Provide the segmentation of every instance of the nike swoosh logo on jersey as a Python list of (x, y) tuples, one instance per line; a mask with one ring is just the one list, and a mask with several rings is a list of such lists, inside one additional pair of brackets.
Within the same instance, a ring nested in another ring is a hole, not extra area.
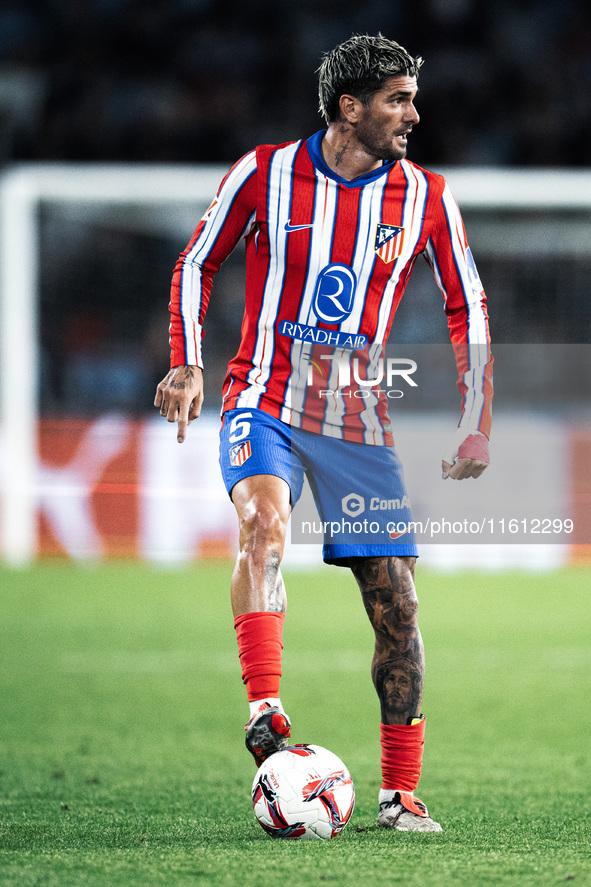
[(306, 229), (313, 227), (313, 223), (300, 225), (291, 225), (289, 220), (285, 225), (284, 230), (289, 233), (290, 232), (299, 230)]

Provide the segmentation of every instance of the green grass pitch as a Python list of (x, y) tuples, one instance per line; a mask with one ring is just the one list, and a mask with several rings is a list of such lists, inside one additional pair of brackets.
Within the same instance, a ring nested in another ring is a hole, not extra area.
[(228, 593), (231, 566), (225, 563), (166, 571), (131, 563), (89, 567), (54, 562), (23, 571), (0, 569), (0, 886), (5, 887), (125, 887), (286, 884), (297, 887), (324, 883), (414, 887), (591, 884), (591, 572), (581, 566), (539, 576), (526, 573), (441, 575), (420, 568), (417, 579), (427, 657), (427, 746), (419, 794), (445, 829), (440, 835), (390, 833), (376, 828), (376, 802), (379, 783), (378, 706), (369, 671), (373, 636), (349, 571), (330, 568), (286, 574), (288, 594), (282, 698), (294, 725), (294, 740), (326, 745), (345, 760), (355, 780), (357, 805), (347, 829), (332, 842), (272, 841), (254, 820), (249, 795), (255, 768), (242, 743), (247, 707), (240, 677)]

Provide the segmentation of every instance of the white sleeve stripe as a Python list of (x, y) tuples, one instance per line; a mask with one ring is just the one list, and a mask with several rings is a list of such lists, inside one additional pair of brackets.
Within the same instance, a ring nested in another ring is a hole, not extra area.
[[(469, 369), (462, 375), (466, 390), (464, 395), (463, 412), (460, 424), (466, 427), (478, 427), (486, 405), (484, 388), (488, 361), (488, 337), (486, 317), (482, 302), (482, 292), (477, 291), (469, 275), (467, 250), (459, 208), (447, 184), (441, 197), (452, 247), (452, 253), (467, 310), (466, 325), (467, 354)], [(446, 296), (432, 243), (429, 243), (425, 252), (430, 263), (436, 280), (445, 298)]]
[[(183, 320), (184, 340), (188, 363), (202, 365), (201, 342), (202, 327), (198, 324), (202, 303), (202, 276), (201, 266), (206, 260), (218, 237), (231, 211), (236, 197), (240, 190), (256, 171), (256, 152), (252, 151), (244, 157), (229, 174), (218, 192), (217, 203), (203, 230), (184, 259), (181, 271), (180, 280), (179, 311)], [(252, 222), (252, 216), (243, 232), (243, 236)]]
[(452, 253), (460, 281), (466, 304), (470, 304), (470, 295), (472, 291), (466, 268), (465, 255), (462, 245), (462, 240), (459, 235), (459, 209), (447, 185), (446, 185), (443, 192), (442, 198), (442, 202), (446, 218), (452, 249)]
[(467, 387), (464, 405), (464, 412), (459, 425), (466, 426), (477, 428), (481, 419), (485, 405), (484, 388), (484, 381), (486, 364), (475, 367), (464, 375), (463, 380)]
[(451, 240), (452, 252), (468, 313), (467, 322), (467, 342), (476, 344), (487, 342), (486, 321), (481, 301), (481, 293), (475, 291), (469, 276), (463, 237), (460, 236), (461, 226), (461, 217), (457, 204), (446, 184), (442, 198)]
[(442, 294), (445, 304), (447, 301), (448, 295), (444, 285), (441, 273), (431, 238), (429, 238), (425, 249), (424, 254), (432, 270), (436, 283)]
[(199, 312), (201, 301), (200, 295), (201, 291), (201, 270), (195, 266), (190, 266), (183, 270), (183, 277), (186, 277), (181, 295), (181, 311), (187, 360), (188, 364), (202, 365), (201, 346), (201, 332), (202, 328), (199, 322)]
[(198, 257), (201, 261), (205, 260), (213, 248), (218, 237), (231, 212), (236, 197), (241, 189), (256, 172), (256, 152), (253, 151), (246, 155), (230, 172), (218, 192), (216, 199), (217, 203), (212, 212), (209, 221), (195, 242), (185, 258), (185, 262), (195, 262), (197, 254), (204, 253)]

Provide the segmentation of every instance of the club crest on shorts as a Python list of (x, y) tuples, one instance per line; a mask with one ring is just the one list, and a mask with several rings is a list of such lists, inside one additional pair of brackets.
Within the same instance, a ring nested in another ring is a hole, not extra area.
[(252, 454), (251, 444), (249, 440), (232, 446), (229, 451), (230, 462), (232, 467), (240, 467)]
[(404, 233), (405, 229), (403, 227), (379, 223), (376, 230), (376, 235), (374, 248), (379, 257), (387, 264), (393, 261), (401, 255), (404, 242)]

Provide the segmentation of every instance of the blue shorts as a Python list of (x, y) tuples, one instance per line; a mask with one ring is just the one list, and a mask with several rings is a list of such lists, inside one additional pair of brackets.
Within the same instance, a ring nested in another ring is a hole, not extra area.
[[(348, 442), (293, 428), (259, 409), (233, 409), (224, 414), (220, 436), (220, 465), (226, 489), (230, 495), (234, 485), (245, 477), (268, 474), (283, 478), (290, 487), (292, 504), (291, 531), (292, 542), (312, 542), (323, 539), (323, 558), (326, 563), (340, 564), (349, 557), (417, 556), (410, 502), (405, 487), (402, 467), (394, 447), (376, 446)], [(312, 496), (302, 495), (305, 476)]]

